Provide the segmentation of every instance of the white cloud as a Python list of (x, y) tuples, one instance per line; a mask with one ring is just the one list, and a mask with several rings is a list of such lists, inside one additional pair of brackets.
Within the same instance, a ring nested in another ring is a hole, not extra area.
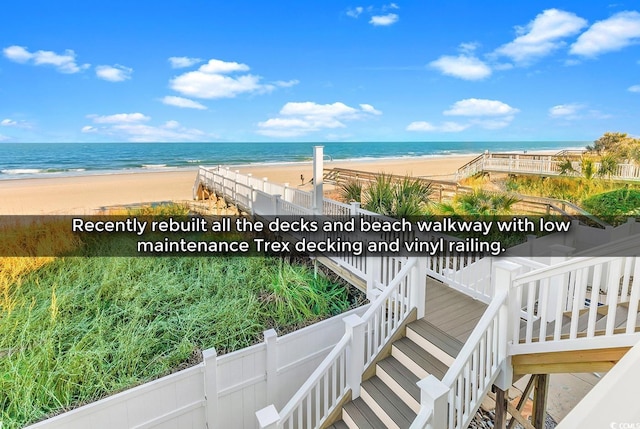
[(507, 104), (497, 100), (469, 98), (458, 101), (452, 105), (450, 109), (443, 112), (444, 115), (459, 116), (503, 116), (512, 115), (520, 111), (519, 110), (510, 106)]
[(112, 82), (120, 82), (126, 80), (131, 79), (131, 74), (133, 73), (133, 69), (120, 65), (116, 64), (115, 66), (104, 65), (96, 66), (96, 75), (98, 78)]
[(554, 106), (549, 109), (549, 116), (554, 118), (573, 119), (579, 119), (579, 111), (585, 107), (583, 105), (576, 103), (571, 103), (569, 104), (563, 104)]
[(628, 91), (636, 93), (640, 93), (640, 85), (634, 85), (630, 87), (629, 86)]
[(576, 34), (587, 25), (587, 21), (573, 13), (555, 9), (547, 9), (538, 15), (524, 27), (516, 27), (518, 37), (512, 41), (498, 48), (493, 54), (507, 56), (517, 63), (525, 65), (536, 59), (548, 55), (565, 44), (562, 39)]
[(364, 9), (363, 7), (359, 6), (358, 7), (347, 9), (346, 14), (346, 15), (351, 17), (353, 18), (357, 18), (363, 13)]
[(568, 103), (554, 106), (549, 109), (549, 115), (551, 118), (571, 121), (580, 119), (585, 120), (604, 120), (613, 117), (611, 114), (604, 113), (596, 109), (588, 109), (589, 106), (585, 104), (575, 103)]
[(480, 43), (478, 42), (468, 42), (464, 43), (459, 44), (459, 50), (464, 53), (471, 53), (475, 51), (480, 45)]
[(491, 68), (475, 56), (462, 54), (458, 56), (442, 56), (438, 59), (430, 63), (429, 65), (444, 74), (467, 80), (478, 80), (483, 79), (491, 75)]
[(185, 98), (176, 96), (166, 96), (161, 100), (164, 104), (174, 106), (182, 108), (189, 108), (202, 110), (206, 110), (208, 108), (202, 104), (190, 99)]
[(462, 124), (454, 122), (445, 122), (440, 125), (434, 125), (428, 122), (424, 121), (416, 121), (409, 124), (406, 128), (407, 131), (424, 132), (460, 132), (466, 129), (471, 125), (468, 124)]
[(380, 115), (383, 113), (382, 112), (374, 108), (372, 105), (368, 104), (361, 104), (359, 105), (362, 110), (362, 111), (376, 115)]
[(234, 76), (227, 75), (238, 72), (245, 72), (250, 69), (247, 65), (235, 62), (227, 62), (215, 59), (211, 59), (209, 62), (201, 66), (198, 70), (185, 73), (174, 78), (170, 82), (170, 87), (181, 94), (192, 97), (208, 99), (223, 98), (233, 98), (242, 93), (265, 93), (273, 91), (276, 87), (275, 85), (260, 83), (261, 77), (249, 74)]
[(151, 118), (140, 113), (132, 114), (117, 114), (105, 116), (89, 115), (87, 117), (93, 119), (94, 123), (102, 125), (98, 127), (87, 125), (80, 130), (84, 133), (97, 133), (134, 142), (196, 141), (200, 141), (207, 136), (203, 131), (196, 129), (191, 129), (184, 127), (178, 122), (174, 120), (166, 121), (163, 125), (157, 126), (149, 125), (142, 123), (151, 119)]
[(199, 58), (183, 57), (171, 57), (167, 60), (170, 62), (172, 68), (184, 68), (189, 67), (198, 63), (202, 62), (203, 60)]
[(215, 59), (211, 59), (208, 63), (200, 67), (199, 70), (206, 73), (219, 74), (226, 74), (234, 72), (242, 72), (247, 71), (251, 68), (245, 64), (234, 62), (227, 62)]
[(299, 84), (299, 80), (291, 80), (287, 81), (275, 81), (274, 84), (275, 85), (279, 87), (285, 87), (283, 88), (292, 87), (296, 85)]
[(492, 130), (504, 128), (506, 127), (513, 121), (514, 117), (513, 115), (509, 115), (501, 118), (489, 119), (472, 119), (471, 124), (479, 126), (482, 128)]
[(27, 122), (22, 120), (18, 121), (12, 119), (6, 118), (0, 121), (0, 126), (23, 128), (28, 129), (26, 128), (31, 128), (31, 124)]
[(14, 45), (3, 49), (3, 53), (6, 58), (12, 61), (25, 64), (30, 62), (34, 65), (49, 65), (55, 67), (57, 71), (62, 73), (71, 74), (79, 72), (89, 67), (89, 64), (79, 65), (76, 62), (76, 53), (72, 50), (65, 50), (64, 54), (57, 54), (52, 51), (46, 51), (40, 50), (32, 53), (25, 47)]
[(375, 26), (389, 26), (395, 23), (399, 20), (399, 16), (394, 13), (390, 13), (385, 15), (376, 15), (371, 17), (369, 23)]
[(575, 43), (571, 46), (570, 53), (572, 54), (590, 57), (594, 57), (605, 52), (616, 51), (633, 44), (640, 42), (640, 13), (633, 11), (626, 11), (618, 13), (607, 19), (594, 23), (589, 29), (579, 36)]
[(0, 141), (4, 141), (9, 140), (9, 137), (5, 136), (1, 134), (0, 135)]
[(21, 63), (25, 63), (30, 60), (33, 56), (26, 48), (19, 46), (13, 45), (2, 50), (6, 58), (15, 62)]
[(269, 119), (263, 122), (258, 123), (258, 133), (269, 137), (295, 137), (326, 129), (346, 128), (345, 122), (362, 119), (383, 113), (368, 104), (360, 104), (360, 110), (339, 102), (331, 104), (318, 104), (314, 102), (287, 102), (279, 112), (279, 117)]
[(101, 124), (131, 123), (136, 123), (148, 121), (152, 118), (141, 113), (121, 113), (117, 114), (101, 116), (93, 114), (86, 117), (92, 119), (94, 123)]

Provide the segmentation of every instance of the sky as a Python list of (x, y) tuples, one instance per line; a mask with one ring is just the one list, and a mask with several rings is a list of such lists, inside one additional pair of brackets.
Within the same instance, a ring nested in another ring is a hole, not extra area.
[(389, 2), (320, 0), (314, 1), (215, 1), (211, 0), (153, 1), (10, 0), (3, 3), (0, 15), (0, 142), (289, 141), (507, 141), (528, 140), (591, 141), (610, 130), (640, 136), (640, 1), (499, 1), (421, 0)]

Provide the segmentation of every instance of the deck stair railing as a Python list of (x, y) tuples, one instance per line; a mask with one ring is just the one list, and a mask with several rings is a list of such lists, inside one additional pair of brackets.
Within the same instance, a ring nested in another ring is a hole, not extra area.
[[(640, 297), (640, 258), (636, 256), (578, 257), (515, 277), (511, 292), (515, 307), (522, 311), (525, 316), (510, 321), (513, 331), (511, 354), (573, 350), (580, 347), (599, 348), (631, 346), (640, 339), (638, 331), (638, 305)], [(635, 242), (636, 255), (638, 249)]]
[(510, 326), (508, 322), (512, 315), (510, 315), (509, 290), (512, 278), (521, 267), (507, 260), (494, 263), (493, 272), (495, 294), (491, 302), (453, 363), (441, 381), (431, 374), (417, 383), (421, 389), (421, 406), (420, 410), (410, 429), (464, 429), (468, 427), (485, 395), (500, 376), (504, 377), (503, 384), (511, 384), (505, 366), (508, 353), (507, 342), (510, 337)]
[(359, 397), (361, 378), (364, 371), (396, 332), (413, 309), (421, 306), (424, 312), (424, 290), (425, 272), (420, 270), (417, 257), (397, 261), (397, 266), (401, 268), (385, 286), (374, 279), (375, 285), (381, 291), (362, 318), (354, 315), (345, 318), (346, 332), (340, 341), (279, 413), (273, 404), (256, 413), (260, 428), (315, 428), (320, 427), (350, 391), (352, 400)]

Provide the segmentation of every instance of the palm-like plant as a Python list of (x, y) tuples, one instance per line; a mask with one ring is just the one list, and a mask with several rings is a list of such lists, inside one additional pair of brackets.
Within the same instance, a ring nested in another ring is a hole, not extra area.
[(430, 184), (420, 179), (406, 176), (400, 181), (395, 181), (391, 175), (380, 174), (376, 178), (363, 192), (363, 208), (386, 216), (397, 217), (417, 216), (425, 214), (430, 195), (432, 191)]
[(565, 157), (558, 165), (558, 166), (560, 170), (560, 175), (572, 175), (576, 173), (576, 172), (570, 159), (566, 158)]
[(493, 216), (507, 215), (511, 213), (514, 205), (520, 200), (510, 194), (491, 193), (481, 189), (476, 189), (473, 193), (457, 195), (451, 203), (438, 205), (439, 214), (447, 216)]
[(588, 158), (582, 158), (581, 163), (581, 171), (584, 178), (588, 180), (591, 180), (594, 176), (596, 172), (594, 163), (592, 159)]
[(415, 179), (405, 175), (402, 181), (396, 183), (394, 191), (395, 199), (394, 216), (398, 217), (417, 216), (421, 215), (425, 213), (425, 209), (432, 191), (430, 184), (419, 179)]
[(349, 202), (360, 202), (362, 197), (362, 192), (363, 188), (362, 184), (358, 179), (354, 180), (352, 179), (344, 182), (340, 185), (339, 192), (344, 201)]
[(598, 176), (602, 177), (606, 176), (610, 179), (611, 177), (616, 171), (618, 164), (618, 162), (615, 156), (609, 154), (603, 155), (600, 159), (600, 166), (597, 172)]
[(392, 179), (392, 175), (381, 174), (376, 176), (375, 180), (363, 191), (363, 209), (388, 216), (393, 216), (394, 198), (394, 188)]

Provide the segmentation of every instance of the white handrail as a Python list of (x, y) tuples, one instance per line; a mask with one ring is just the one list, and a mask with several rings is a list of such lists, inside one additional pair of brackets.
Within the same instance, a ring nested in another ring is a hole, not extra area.
[[(284, 407), (279, 414), (280, 418), (279, 427), (294, 427), (294, 415), (297, 411), (297, 421), (300, 422), (311, 418), (310, 412), (304, 419), (302, 406), (304, 402), (317, 399), (311, 397), (316, 386), (320, 386), (319, 382), (324, 382), (324, 402), (321, 406), (323, 416), (312, 426), (297, 426), (301, 427), (315, 427), (320, 425), (333, 410), (347, 390), (345, 365), (346, 359), (346, 351), (351, 339), (347, 331), (340, 340)], [(316, 415), (320, 414), (321, 410), (316, 410)], [(319, 405), (321, 397), (317, 398)], [(317, 394), (321, 394), (318, 389)]]
[(507, 338), (500, 337), (500, 325), (508, 322), (501, 319), (500, 311), (506, 300), (508, 295), (505, 290), (496, 295), (467, 340), (454, 362), (442, 379), (442, 383), (449, 388), (449, 428), (466, 428), (472, 419), (482, 399), (490, 388), (499, 372), (506, 355), (502, 355), (500, 344), (507, 342)]

